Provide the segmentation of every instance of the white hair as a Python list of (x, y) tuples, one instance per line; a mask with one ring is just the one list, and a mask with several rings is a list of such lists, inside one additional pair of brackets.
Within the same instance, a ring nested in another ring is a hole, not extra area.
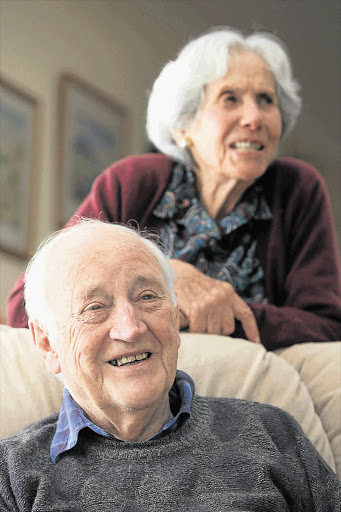
[(138, 232), (132, 228), (118, 224), (106, 223), (98, 220), (82, 218), (75, 224), (62, 230), (56, 232), (49, 236), (41, 243), (33, 257), (28, 264), (25, 275), (25, 290), (24, 294), (26, 311), (29, 319), (37, 321), (42, 329), (48, 331), (50, 335), (56, 334), (56, 322), (53, 314), (47, 301), (47, 288), (49, 277), (49, 268), (50, 258), (55, 248), (64, 244), (67, 248), (68, 241), (77, 235), (84, 233), (84, 236), (88, 236), (89, 227), (100, 226), (105, 226), (110, 231), (113, 238), (118, 235), (123, 233), (129, 236), (135, 237), (141, 241), (150, 252), (154, 255), (158, 262), (167, 287), (170, 293), (172, 304), (176, 306), (176, 298), (173, 287), (174, 279), (174, 274), (168, 260), (156, 243), (146, 238), (147, 233), (142, 232)]
[(281, 40), (270, 33), (257, 32), (249, 36), (245, 36), (240, 32), (229, 27), (220, 27), (202, 35), (187, 44), (181, 51), (176, 59), (166, 64), (154, 84), (148, 102), (146, 126), (148, 137), (159, 150), (170, 157), (187, 165), (193, 164), (190, 152), (177, 146), (171, 132), (173, 128), (185, 130), (196, 120), (205, 99), (205, 86), (209, 83), (224, 77), (228, 69), (228, 61), (232, 50), (241, 49), (254, 52), (262, 58), (272, 73), (274, 78), (282, 123), (282, 137), (293, 127), (299, 114), (301, 106), (301, 99), (298, 93), (299, 86), (293, 75), (289, 56)]

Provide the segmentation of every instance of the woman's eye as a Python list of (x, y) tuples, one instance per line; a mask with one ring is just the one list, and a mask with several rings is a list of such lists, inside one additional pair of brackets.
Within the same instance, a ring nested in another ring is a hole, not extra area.
[(231, 94), (228, 94), (224, 96), (224, 102), (225, 102), (229, 103), (227, 102), (235, 103), (237, 100), (236, 96)]
[(273, 99), (270, 95), (266, 93), (263, 93), (259, 95), (259, 99), (262, 103), (271, 104), (273, 103)]

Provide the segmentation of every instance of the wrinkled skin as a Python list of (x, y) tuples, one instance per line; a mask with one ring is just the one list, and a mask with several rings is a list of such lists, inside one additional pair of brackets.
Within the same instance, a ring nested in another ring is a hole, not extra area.
[[(48, 296), (49, 304), (56, 317), (57, 323), (56, 335), (51, 337), (40, 329), (38, 322), (31, 320), (30, 326), (37, 346), (51, 373), (62, 373), (72, 396), (94, 423), (123, 440), (144, 440), (158, 432), (171, 417), (168, 393), (174, 381), (177, 361), (177, 353), (180, 342), (177, 310), (173, 305), (162, 272), (154, 255), (138, 240), (130, 235), (121, 238), (108, 236), (108, 225), (103, 228), (97, 225), (86, 238), (71, 240), (69, 247), (64, 245), (54, 252), (49, 283)], [(129, 366), (113, 366), (110, 361), (145, 352), (151, 355), (148, 359)]]
[[(227, 74), (222, 78), (207, 85), (205, 101), (195, 122), (186, 130), (173, 129), (173, 137), (179, 145), (185, 136), (189, 143), (189, 149), (195, 163), (194, 170), (196, 174), (200, 198), (203, 205), (214, 219), (219, 219), (232, 210), (244, 192), (265, 172), (275, 155), (281, 133), (281, 118), (273, 76), (262, 59), (254, 53), (242, 50), (234, 50), (229, 59)], [(259, 342), (259, 333), (254, 316), (247, 303), (235, 294), (231, 286), (205, 276), (192, 267), (181, 262), (171, 261), (176, 274), (175, 290), (177, 294), (182, 326), (188, 325), (190, 332), (202, 332), (228, 335), (233, 332), (235, 319), (240, 320), (249, 341)]]

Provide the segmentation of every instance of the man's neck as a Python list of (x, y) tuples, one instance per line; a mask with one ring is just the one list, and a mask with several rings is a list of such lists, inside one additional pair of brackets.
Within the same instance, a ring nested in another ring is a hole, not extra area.
[(157, 407), (153, 406), (153, 408), (140, 410), (122, 409), (118, 415), (117, 410), (114, 415), (108, 414), (102, 410), (100, 417), (96, 418), (96, 415), (89, 415), (90, 420), (95, 424), (113, 435), (117, 439), (128, 442), (137, 441), (145, 441), (149, 439), (159, 432), (173, 417), (170, 407), (169, 399)]

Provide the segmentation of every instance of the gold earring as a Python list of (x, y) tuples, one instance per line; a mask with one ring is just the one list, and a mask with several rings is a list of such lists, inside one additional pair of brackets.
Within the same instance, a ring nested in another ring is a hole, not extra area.
[(183, 149), (187, 149), (193, 145), (193, 142), (191, 138), (186, 136), (183, 138), (182, 138), (179, 144), (179, 146)]

